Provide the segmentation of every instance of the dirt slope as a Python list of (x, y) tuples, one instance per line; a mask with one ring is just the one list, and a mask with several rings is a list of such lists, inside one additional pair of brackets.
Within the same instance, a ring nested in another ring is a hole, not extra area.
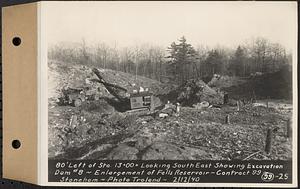
[[(51, 59), (48, 63), (48, 86), (49, 98), (57, 98), (61, 92), (59, 91), (62, 87), (66, 86), (74, 88), (78, 88), (83, 87), (87, 85), (93, 85), (100, 89), (100, 93), (104, 96), (108, 96), (107, 92), (102, 84), (97, 83), (87, 84), (88, 80), (98, 79), (96, 75), (92, 71), (92, 67), (81, 65), (74, 65), (69, 63), (59, 62)], [(140, 86), (144, 88), (149, 88), (149, 90), (156, 94), (168, 93), (174, 86), (170, 86), (148, 78), (140, 76), (135, 77), (134, 75), (126, 73), (108, 69), (99, 69), (103, 77), (106, 81), (120, 86), (130, 91), (134, 89), (138, 89)]]
[[(285, 68), (273, 73), (268, 73), (247, 78), (244, 82), (238, 82), (234, 85), (223, 85), (222, 89), (230, 94), (230, 96), (237, 99), (246, 98), (264, 99), (268, 98), (275, 99), (281, 99), (292, 100), (292, 72), (286, 68)], [(214, 82), (217, 84), (219, 82)]]

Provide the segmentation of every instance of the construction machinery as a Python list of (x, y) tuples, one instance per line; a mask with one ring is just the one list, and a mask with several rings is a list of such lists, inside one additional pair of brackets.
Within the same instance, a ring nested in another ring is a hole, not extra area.
[(127, 110), (137, 111), (139, 110), (146, 109), (150, 111), (154, 110), (154, 105), (153, 94), (147, 91), (143, 91), (143, 92), (138, 91), (130, 93), (128, 93), (127, 89), (124, 88), (114, 84), (109, 83), (103, 79), (99, 70), (95, 68), (92, 69), (94, 70), (92, 70), (98, 78), (98, 82), (104, 85), (105, 87), (110, 93), (112, 95), (117, 99), (119, 103), (116, 103), (117, 106), (122, 106), (127, 107)]
[(134, 93), (130, 94), (130, 106), (132, 110), (141, 109), (147, 109), (151, 111), (155, 110), (154, 109), (154, 102), (153, 98), (154, 98), (152, 93), (145, 91), (146, 92), (142, 92)]
[[(121, 111), (136, 111), (145, 110), (150, 111), (154, 110), (154, 97), (152, 93), (148, 91), (137, 91), (130, 93), (124, 88), (114, 84), (105, 81), (101, 74), (99, 70), (93, 67), (92, 72), (99, 78), (91, 81), (100, 83), (104, 86), (111, 95), (115, 97), (115, 99), (107, 99), (107, 101), (117, 109)], [(61, 91), (61, 96), (59, 99), (59, 105), (69, 105), (77, 107), (81, 106), (82, 102), (86, 101), (99, 100), (100, 97), (98, 89), (94, 89), (95, 87), (72, 88), (68, 87), (64, 87)]]
[(69, 105), (73, 106), (78, 107), (82, 105), (82, 102), (87, 101), (99, 100), (100, 96), (98, 90), (89, 87), (79, 88), (63, 87), (61, 91), (61, 95), (58, 99), (58, 104), (63, 105)]

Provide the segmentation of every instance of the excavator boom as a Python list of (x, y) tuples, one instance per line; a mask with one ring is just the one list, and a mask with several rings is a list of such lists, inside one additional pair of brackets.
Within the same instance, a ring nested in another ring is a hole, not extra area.
[(122, 92), (126, 92), (128, 91), (124, 88), (117, 85), (106, 82), (102, 76), (101, 75), (99, 70), (95, 68), (92, 69), (92, 70), (98, 78), (100, 80), (95, 80), (98, 82), (104, 85), (107, 90), (115, 97), (120, 101), (127, 101), (128, 99), (128, 98), (122, 95), (121, 94), (119, 90), (124, 91)]

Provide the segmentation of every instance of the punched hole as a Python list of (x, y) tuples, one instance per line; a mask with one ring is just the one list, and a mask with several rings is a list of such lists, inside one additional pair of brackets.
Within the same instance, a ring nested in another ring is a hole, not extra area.
[(21, 43), (21, 38), (17, 37), (14, 37), (12, 41), (12, 42), (15, 46), (19, 46)]
[(20, 148), (21, 144), (22, 143), (18, 140), (13, 140), (12, 142), (12, 146), (15, 150), (16, 149)]

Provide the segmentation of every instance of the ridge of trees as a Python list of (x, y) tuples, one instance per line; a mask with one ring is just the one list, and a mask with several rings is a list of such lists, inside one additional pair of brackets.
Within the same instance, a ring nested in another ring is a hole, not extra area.
[(76, 64), (89, 65), (116, 70), (137, 75), (140, 75), (164, 82), (175, 82), (180, 84), (188, 79), (195, 78), (210, 77), (214, 74), (226, 75), (243, 77), (247, 77), (258, 72), (263, 73), (272, 73), (292, 64), (292, 55), (286, 52), (285, 48), (278, 43), (273, 43), (266, 39), (259, 37), (240, 45), (235, 49), (220, 47), (210, 49), (202, 46), (193, 47), (183, 35), (177, 42), (172, 42), (169, 47), (152, 46), (148, 44), (137, 45), (133, 47), (129, 47), (119, 48), (115, 45), (112, 47), (104, 43), (99, 43), (89, 47), (83, 39), (80, 44), (74, 45), (58, 44), (49, 48), (48, 54), (48, 58), (66, 62), (72, 64)]

